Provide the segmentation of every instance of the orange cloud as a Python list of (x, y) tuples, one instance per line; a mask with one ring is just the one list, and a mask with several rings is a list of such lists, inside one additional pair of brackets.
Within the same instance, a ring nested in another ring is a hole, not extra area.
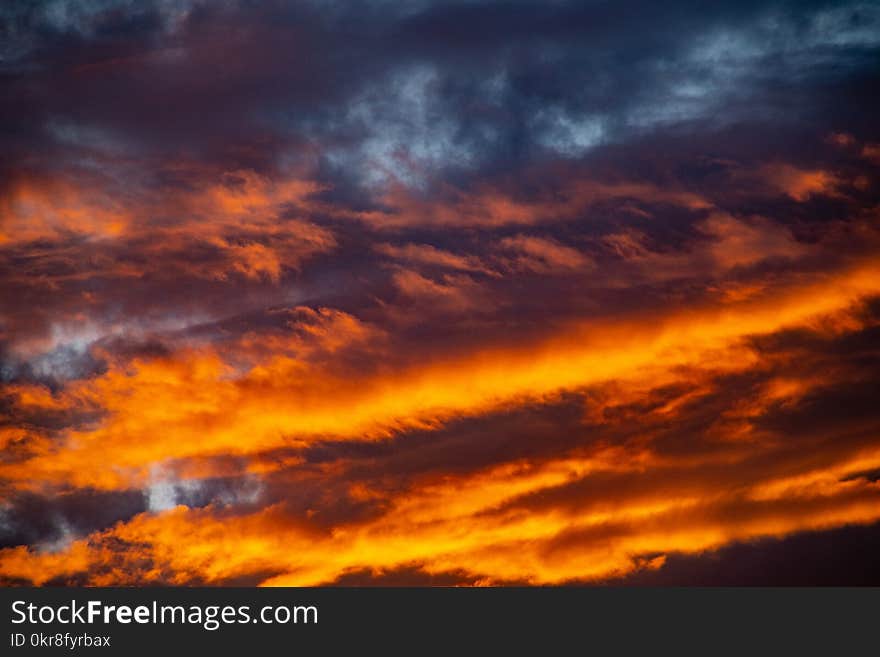
[(864, 158), (872, 161), (876, 163), (880, 162), (880, 144), (874, 143), (868, 143), (863, 146), (861, 153)]
[[(872, 263), (802, 286), (769, 292), (740, 302), (645, 316), (574, 325), (542, 341), (516, 347), (501, 345), (448, 357), (442, 362), (390, 367), (361, 375), (279, 352), (240, 372), (214, 347), (182, 350), (170, 357), (136, 361), (112, 369), (100, 378), (75, 383), (60, 393), (62, 398), (87, 400), (103, 409), (108, 416), (96, 428), (67, 431), (65, 443), (53, 452), (21, 463), (0, 464), (0, 474), (25, 486), (54, 480), (106, 488), (144, 481), (149, 465), (165, 460), (215, 454), (251, 454), (278, 447), (308, 443), (329, 437), (340, 439), (388, 436), (406, 428), (433, 426), (448, 419), (483, 414), (529, 399), (540, 400), (599, 382), (640, 377), (662, 377), (663, 372), (694, 364), (732, 369), (747, 367), (751, 359), (742, 338), (800, 326), (830, 314), (842, 312), (865, 297), (880, 292), (880, 271)], [(95, 467), (103, 461), (114, 464), (112, 469)]]
[(392, 229), (418, 225), (495, 227), (509, 225), (531, 225), (574, 219), (597, 203), (605, 201), (638, 201), (653, 204), (678, 206), (693, 210), (703, 210), (712, 207), (711, 203), (701, 196), (689, 191), (665, 188), (648, 183), (632, 182), (602, 182), (568, 175), (554, 188), (544, 190), (533, 198), (519, 198), (508, 192), (492, 187), (486, 187), (470, 192), (447, 187), (442, 190), (442, 199), (423, 199), (406, 189), (398, 188), (387, 193), (382, 202), (389, 210), (351, 214), (352, 218), (359, 219), (378, 229)]
[(95, 189), (62, 180), (23, 179), (14, 183), (0, 199), (0, 246), (33, 241), (65, 235), (84, 236), (97, 239), (118, 237), (128, 230), (134, 218), (128, 207), (118, 198)]
[(454, 312), (462, 312), (480, 305), (481, 298), (483, 294), (479, 284), (467, 275), (444, 275), (439, 283), (412, 270), (400, 269), (393, 274), (393, 282), (404, 297), (417, 302), (428, 304), (434, 308)]
[[(234, 171), (204, 188), (171, 190), (158, 194), (136, 187), (120, 192), (103, 189), (100, 181), (26, 180), (16, 183), (0, 201), (0, 246), (33, 242), (40, 239), (62, 241), (76, 236), (121, 242), (139, 240), (142, 257), (137, 265), (102, 255), (98, 246), (88, 245), (87, 264), (74, 260), (75, 274), (65, 273), (57, 280), (81, 279), (105, 275), (138, 277), (154, 268), (161, 274), (171, 268), (204, 278), (223, 279), (234, 273), (250, 278), (263, 278), (277, 282), (284, 268), (297, 269), (304, 260), (315, 254), (331, 250), (336, 243), (331, 231), (301, 219), (284, 216), (288, 209), (307, 202), (308, 196), (322, 189), (316, 183), (296, 178), (275, 181), (250, 171)], [(179, 254), (207, 247), (214, 249), (215, 255), (196, 262)], [(67, 247), (68, 258), (75, 258), (76, 248)]]
[(526, 235), (518, 235), (502, 239), (500, 243), (501, 249), (519, 253), (514, 259), (514, 268), (541, 273), (562, 273), (576, 271), (583, 271), (591, 268), (595, 265), (590, 258), (574, 248), (561, 244), (555, 240)]
[(795, 200), (801, 202), (808, 200), (812, 195), (825, 195), (832, 196), (837, 195), (837, 188), (841, 183), (836, 175), (828, 171), (822, 170), (804, 170), (788, 164), (765, 165), (761, 171), (761, 175), (775, 187)]
[(470, 255), (460, 255), (425, 244), (407, 244), (400, 246), (384, 243), (376, 245), (375, 250), (380, 253), (393, 259), (411, 263), (441, 267), (456, 270), (471, 272), (479, 272), (491, 275), (498, 275), (484, 264), (479, 257)]
[[(427, 573), (465, 572), (485, 583), (517, 581), (547, 584), (618, 577), (639, 568), (659, 566), (656, 555), (672, 552), (697, 553), (731, 542), (880, 519), (879, 489), (865, 480), (847, 480), (841, 476), (855, 469), (880, 465), (880, 451), (852, 451), (830, 459), (817, 471), (803, 465), (779, 476), (759, 471), (744, 478), (739, 466), (748, 464), (750, 452), (715, 463), (666, 463), (638, 450), (600, 447), (582, 456), (553, 460), (537, 465), (522, 461), (493, 466), (470, 475), (426, 480), (392, 498), (390, 507), (376, 519), (320, 531), (276, 505), (249, 514), (225, 516), (215, 508), (191, 509), (181, 506), (162, 513), (146, 513), (69, 546), (61, 553), (40, 553), (21, 547), (0, 551), (0, 575), (41, 583), (81, 571), (94, 573), (92, 583), (106, 585), (167, 579), (180, 585), (197, 581), (213, 583), (257, 573), (279, 573), (262, 579), (266, 585), (312, 585), (332, 582), (349, 572), (365, 569), (377, 572), (415, 566)], [(785, 458), (775, 466), (786, 472)]]
[(759, 217), (752, 218), (747, 221), (736, 219), (728, 215), (714, 214), (699, 226), (702, 231), (714, 239), (708, 249), (715, 262), (723, 269), (729, 269), (736, 266), (746, 266), (770, 258), (795, 258), (805, 255), (808, 251), (806, 246), (796, 241), (787, 228)]

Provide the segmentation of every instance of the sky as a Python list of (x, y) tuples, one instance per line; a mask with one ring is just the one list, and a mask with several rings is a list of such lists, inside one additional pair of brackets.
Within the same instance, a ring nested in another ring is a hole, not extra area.
[(880, 6), (871, 2), (568, 2), (393, 1), (14, 0), (0, 5), (0, 579), (3, 585), (243, 585), (880, 584), (880, 121)]

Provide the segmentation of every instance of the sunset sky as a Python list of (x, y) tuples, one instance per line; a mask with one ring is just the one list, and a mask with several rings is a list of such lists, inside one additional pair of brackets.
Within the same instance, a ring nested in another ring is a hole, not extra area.
[(180, 0), (12, 0), (0, 11), (0, 585), (135, 585), (880, 584), (880, 42), (880, 5), (874, 2), (489, 2), (422, 0), (255, 2)]

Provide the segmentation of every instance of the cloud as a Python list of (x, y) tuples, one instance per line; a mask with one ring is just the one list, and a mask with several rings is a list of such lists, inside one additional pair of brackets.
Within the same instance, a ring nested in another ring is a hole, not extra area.
[(576, 249), (562, 244), (554, 240), (525, 235), (515, 235), (501, 240), (500, 245), (506, 251), (519, 252), (519, 256), (514, 256), (514, 267), (540, 273), (546, 273), (580, 271), (586, 270), (592, 267), (592, 261)]
[[(878, 11), (863, 3), (638, 4), (385, 2), (193, 3), (50, 1), (2, 6), (0, 167), (0, 580), (12, 584), (313, 584), (336, 583), (552, 584), (598, 582), (713, 582), (713, 559), (741, 567), (741, 582), (775, 582), (765, 561), (827, 543), (845, 554), (878, 523), (876, 357), (880, 287), (876, 151)], [(796, 583), (852, 582), (851, 569), (820, 575), (791, 571)]]
[(718, 266), (727, 269), (738, 266), (748, 266), (769, 258), (796, 258), (804, 256), (808, 251), (807, 247), (796, 240), (788, 229), (760, 217), (745, 221), (738, 220), (732, 217), (723, 215), (713, 215), (700, 225), (700, 230), (710, 236), (714, 241), (709, 250)]
[(384, 243), (374, 247), (378, 252), (393, 259), (420, 265), (432, 266), (468, 272), (478, 272), (490, 275), (497, 275), (483, 263), (478, 256), (456, 254), (436, 247), (429, 244), (407, 244), (400, 246)]
[(762, 176), (778, 189), (797, 201), (803, 202), (815, 195), (835, 195), (838, 183), (836, 176), (830, 172), (819, 170), (802, 170), (790, 165), (767, 165), (762, 172)]
[(411, 270), (399, 270), (392, 275), (394, 283), (404, 297), (419, 302), (423, 301), (429, 304), (438, 304), (447, 310), (456, 311), (464, 311), (478, 304), (477, 294), (479, 289), (477, 284), (472, 279), (465, 275), (445, 276), (441, 282), (437, 282)]
[[(843, 312), (866, 295), (879, 293), (877, 270), (867, 265), (826, 282), (791, 291), (786, 297), (756, 297), (729, 307), (706, 307), (644, 322), (644, 318), (572, 326), (535, 344), (490, 348), (448, 357), (442, 364), (420, 363), (358, 377), (357, 372), (329, 370), (319, 359), (316, 363), (275, 350), (239, 374), (221, 349), (207, 348), (182, 350), (172, 357), (135, 361), (93, 380), (76, 383), (65, 393), (63, 405), (81, 398), (99, 403), (109, 419), (93, 430), (75, 431), (68, 436), (69, 448), (22, 463), (0, 467), (0, 475), (20, 481), (51, 479), (110, 488), (125, 480), (127, 470), (136, 482), (150, 463), (202, 454), (245, 454), (326, 437), (387, 436), (397, 431), (440, 423), (452, 418), (483, 413), (526, 398), (540, 400), (590, 383), (639, 375), (711, 360), (719, 367), (746, 364), (738, 342), (751, 335), (770, 333), (833, 313)], [(405, 280), (405, 294), (448, 305), (446, 310), (463, 311), (457, 289), (413, 275)], [(117, 465), (115, 472), (94, 469), (97, 451)]]

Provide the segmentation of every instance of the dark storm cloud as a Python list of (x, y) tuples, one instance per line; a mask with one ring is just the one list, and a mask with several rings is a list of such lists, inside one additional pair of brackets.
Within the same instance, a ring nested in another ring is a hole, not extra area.
[(106, 528), (117, 522), (126, 520), (146, 509), (145, 499), (140, 491), (106, 492), (82, 489), (49, 496), (26, 493), (14, 495), (6, 500), (0, 514), (0, 546), (7, 547), (19, 545), (33, 545), (64, 547), (66, 542)]
[(33, 157), (34, 138), (42, 149), (82, 154), (211, 152), (239, 165), (273, 166), (272, 158), (318, 155), (347, 179), (374, 175), (355, 170), (371, 160), (380, 165), (379, 174), (421, 178), (425, 168), (452, 171), (519, 161), (543, 151), (578, 157), (597, 145), (680, 121), (725, 122), (754, 119), (786, 124), (794, 115), (805, 121), (832, 104), (818, 104), (812, 88), (856, 79), (874, 70), (877, 26), (876, 7), (833, 3), (715, 3), (697, 13), (688, 5), (549, 3), (425, 3), (406, 10), (368, 3), (267, 3), (255, 8), (234, 3), (151, 4), (46, 2), (12, 3), (3, 16), (11, 39), (6, 58), (9, 137)]
[(778, 540), (769, 539), (735, 544), (697, 556), (669, 555), (662, 569), (642, 571), (629, 577), (608, 582), (615, 585), (669, 586), (876, 586), (880, 580), (880, 570), (874, 555), (880, 547), (880, 526), (875, 524), (865, 527), (849, 527), (821, 532), (802, 533)]

